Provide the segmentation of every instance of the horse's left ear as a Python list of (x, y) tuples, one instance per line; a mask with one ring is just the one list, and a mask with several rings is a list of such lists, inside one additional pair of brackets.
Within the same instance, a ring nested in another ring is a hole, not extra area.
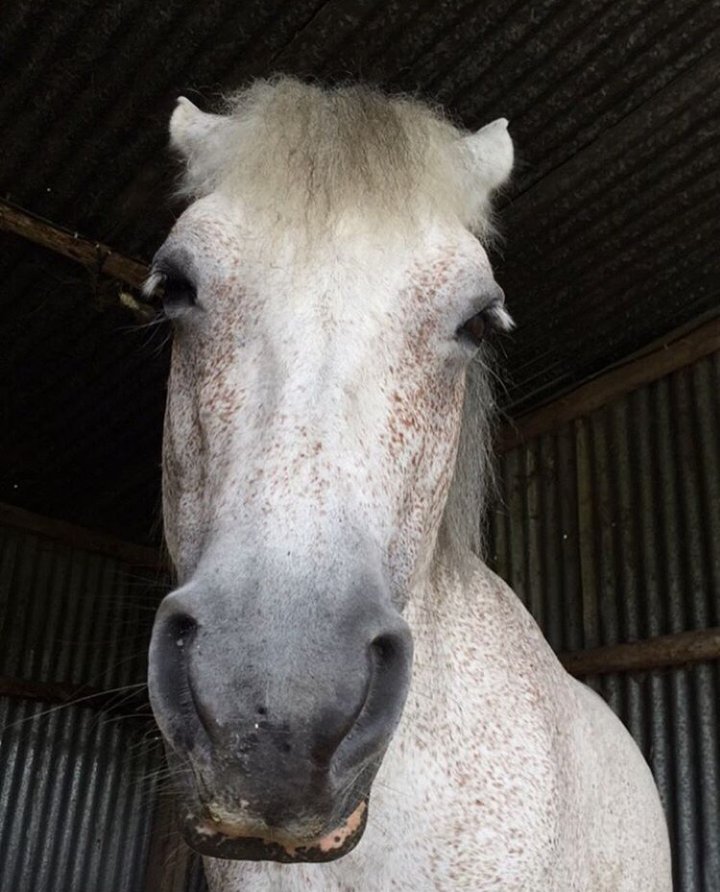
[(208, 194), (217, 187), (218, 176), (222, 174), (224, 160), (226, 159), (228, 146), (236, 136), (233, 129), (237, 126), (231, 117), (203, 112), (189, 100), (180, 96), (170, 121), (170, 144), (181, 156), (185, 163), (185, 168), (181, 191), (195, 198)]
[(506, 182), (510, 175), (513, 164), (514, 153), (512, 140), (508, 132), (508, 121), (504, 118), (500, 118), (485, 126), (473, 134), (464, 137), (463, 141), (471, 156), (471, 163), (482, 186), (489, 193)]
[(186, 161), (191, 161), (196, 154), (198, 147), (207, 143), (223, 129), (228, 120), (222, 116), (203, 112), (186, 97), (182, 96), (178, 98), (176, 107), (171, 117), (169, 126), (171, 146), (178, 151)]

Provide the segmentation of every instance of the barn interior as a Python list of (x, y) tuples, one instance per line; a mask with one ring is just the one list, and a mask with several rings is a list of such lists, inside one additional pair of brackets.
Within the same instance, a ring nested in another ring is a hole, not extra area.
[(179, 167), (168, 149), (167, 124), (177, 96), (185, 94), (205, 110), (216, 109), (224, 92), (281, 72), (330, 84), (360, 81), (438, 102), (468, 130), (507, 116), (518, 154), (513, 180), (498, 198), (499, 241), (491, 259), (518, 327), (499, 344), (499, 400), (504, 422), (498, 436), (501, 492), (489, 518), (488, 559), (526, 601), (556, 649), (610, 701), (638, 739), (658, 779), (672, 834), (677, 890), (711, 892), (720, 888), (720, 742), (717, 720), (720, 658), (719, 299), (720, 20), (716, 4), (694, 0), (605, 0), (514, 2), (318, 0), (140, 4), (137, 0), (20, 0), (0, 6), (0, 341), (1, 472), (0, 633), (0, 887), (15, 890), (152, 892), (204, 888), (200, 865), (176, 843), (158, 769), (162, 757), (142, 693), (145, 641), (165, 580), (160, 549), (160, 449), (171, 336), (167, 326), (147, 324), (137, 302), (144, 269), (184, 205), (173, 193)]

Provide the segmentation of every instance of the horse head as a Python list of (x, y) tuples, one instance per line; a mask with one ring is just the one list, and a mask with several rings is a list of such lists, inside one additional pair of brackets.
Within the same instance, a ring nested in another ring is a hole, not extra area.
[(328, 861), (349, 851), (361, 837), (373, 780), (399, 720), (411, 680), (413, 642), (403, 610), (451, 532), (447, 523), (448, 502), (468, 496), (451, 492), (470, 366), (482, 363), (481, 343), (493, 330), (511, 325), (485, 251), (491, 192), (509, 176), (513, 150), (504, 120), (466, 134), (420, 103), (352, 87), (326, 91), (287, 79), (258, 83), (233, 99), (225, 115), (209, 115), (182, 99), (171, 120), (171, 142), (183, 159), (189, 204), (155, 257), (146, 290), (159, 292), (174, 332), (163, 449), (163, 508), (166, 541), (179, 583), (158, 609), (150, 648), (150, 699), (182, 792), (186, 836), (198, 850), (220, 858)]

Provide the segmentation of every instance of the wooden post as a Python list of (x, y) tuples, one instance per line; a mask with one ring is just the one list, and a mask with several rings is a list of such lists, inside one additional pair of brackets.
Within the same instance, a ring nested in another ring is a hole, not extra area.
[(144, 892), (180, 892), (189, 888), (194, 869), (198, 869), (200, 856), (189, 848), (182, 838), (178, 804), (170, 794), (165, 792), (157, 798), (150, 838)]

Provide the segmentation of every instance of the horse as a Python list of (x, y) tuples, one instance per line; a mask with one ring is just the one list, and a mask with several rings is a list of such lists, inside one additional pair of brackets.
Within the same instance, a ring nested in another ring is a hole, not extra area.
[(354, 85), (327, 87), (279, 76), (254, 82), (211, 114), (180, 98), (170, 120), (170, 143), (183, 164), (181, 191), (188, 204), (152, 261), (145, 294), (156, 295), (174, 328), (162, 456), (164, 533), (177, 584), (158, 606), (149, 651), (149, 694), (179, 798), (184, 837), (201, 855), (212, 892), (319, 890), (532, 890), (536, 892), (665, 892), (672, 887), (666, 822), (651, 772), (628, 732), (599, 696), (567, 674), (520, 600), (481, 560), (482, 509), (492, 485), (492, 337), (513, 325), (486, 253), (494, 232), (491, 201), (512, 173), (514, 147), (504, 118), (469, 133), (427, 103)]

